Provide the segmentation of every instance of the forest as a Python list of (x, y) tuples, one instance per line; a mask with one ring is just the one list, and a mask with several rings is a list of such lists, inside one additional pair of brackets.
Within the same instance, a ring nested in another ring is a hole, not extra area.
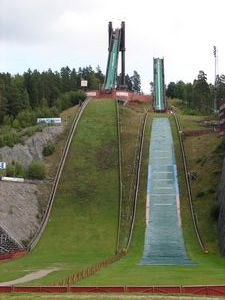
[[(35, 124), (37, 117), (53, 117), (58, 115), (63, 110), (73, 105), (78, 104), (80, 100), (84, 100), (85, 94), (83, 90), (81, 90), (81, 79), (84, 79), (88, 81), (88, 89), (93, 90), (101, 88), (104, 81), (104, 76), (99, 66), (95, 70), (90, 66), (77, 69), (71, 69), (68, 67), (62, 67), (60, 71), (53, 71), (50, 69), (46, 71), (40, 72), (37, 70), (32, 71), (29, 69), (21, 75), (20, 74), (12, 75), (9, 73), (0, 73), (0, 125), (10, 125), (15, 128), (24, 128)], [(140, 92), (141, 88), (140, 76), (136, 70), (132, 76), (126, 75), (125, 78), (126, 84), (129, 90)]]
[(170, 82), (167, 87), (166, 92), (167, 97), (181, 99), (186, 106), (186, 110), (187, 109), (194, 114), (201, 113), (205, 114), (206, 113), (212, 113), (214, 109), (214, 99), (216, 102), (217, 110), (219, 107), (219, 100), (225, 98), (225, 75), (217, 75), (215, 84), (214, 85), (207, 82), (207, 76), (204, 71), (200, 70), (198, 75), (196, 79), (191, 83), (185, 83), (181, 80), (177, 82)]

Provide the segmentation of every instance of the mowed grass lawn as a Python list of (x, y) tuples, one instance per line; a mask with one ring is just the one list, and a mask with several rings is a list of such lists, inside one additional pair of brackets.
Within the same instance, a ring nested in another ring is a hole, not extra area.
[[(141, 266), (138, 264), (143, 253), (145, 222), (146, 178), (147, 174), (148, 154), (149, 140), (151, 121), (153, 116), (160, 116), (151, 114), (148, 120), (144, 152), (144, 158), (142, 166), (141, 191), (139, 198), (137, 216), (135, 227), (134, 236), (129, 253), (118, 262), (103, 270), (88, 279), (80, 282), (80, 285), (118, 285), (122, 284), (127, 285), (152, 285), (205, 284), (225, 284), (225, 259), (219, 255), (217, 245), (217, 239), (215, 227), (215, 223), (210, 214), (211, 205), (210, 200), (214, 201), (214, 194), (207, 192), (206, 197), (198, 200), (201, 205), (195, 205), (196, 211), (199, 216), (200, 229), (203, 229), (203, 237), (206, 241), (209, 249), (209, 253), (205, 254), (200, 250), (193, 228), (188, 201), (179, 143), (174, 120), (171, 116), (171, 123), (173, 134), (179, 178), (183, 231), (185, 242), (189, 257), (198, 264), (195, 266)], [(212, 158), (213, 150), (218, 142), (218, 137), (205, 136), (200, 139), (196, 138), (184, 141), (187, 148), (188, 162), (192, 168), (194, 160), (203, 154), (212, 157), (202, 166), (197, 163), (198, 170), (202, 168), (199, 181), (195, 181), (195, 185), (199, 184), (199, 188), (204, 185), (204, 177), (205, 179), (205, 185), (204, 190), (208, 191), (211, 187), (215, 187), (215, 172), (211, 171), (218, 171), (218, 161)], [(199, 116), (191, 116), (188, 121), (188, 116), (185, 116), (185, 120), (181, 119), (183, 128), (187, 126), (191, 129), (195, 127), (200, 118)], [(196, 153), (194, 157), (190, 150), (195, 149)], [(211, 146), (208, 145), (207, 139), (211, 140)], [(195, 194), (196, 188), (194, 185), (193, 189)], [(160, 115), (164, 117), (169, 115)], [(196, 199), (193, 200), (196, 204)]]
[(93, 263), (101, 260), (106, 257), (114, 254), (116, 241), (118, 210), (118, 172), (117, 133), (115, 107), (115, 100), (105, 99), (91, 101), (86, 108), (73, 139), (59, 185), (48, 225), (40, 241), (35, 249), (25, 257), (11, 261), (0, 263), (0, 282), (11, 280), (30, 273), (37, 270), (55, 267), (59, 270), (41, 279), (28, 284), (49, 284), (72, 274)]

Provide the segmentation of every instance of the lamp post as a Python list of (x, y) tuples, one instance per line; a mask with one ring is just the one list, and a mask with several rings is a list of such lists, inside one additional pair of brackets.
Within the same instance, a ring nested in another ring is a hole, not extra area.
[(216, 46), (213, 46), (213, 52), (215, 60), (215, 74), (214, 89), (214, 102), (213, 109), (214, 113), (217, 113), (217, 95), (216, 91), (217, 79), (217, 50)]

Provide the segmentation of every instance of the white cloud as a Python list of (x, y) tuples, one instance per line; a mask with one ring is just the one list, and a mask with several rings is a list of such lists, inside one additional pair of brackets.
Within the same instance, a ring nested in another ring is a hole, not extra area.
[(89, 65), (96, 67), (99, 63), (104, 73), (106, 64), (108, 42), (107, 31), (108, 21), (113, 20), (115, 24), (125, 19), (126, 25), (126, 61), (127, 71), (131, 74), (134, 69), (140, 73), (145, 91), (147, 91), (153, 76), (152, 65), (153, 56), (158, 57), (164, 56), (166, 82), (179, 80), (192, 81), (197, 75), (201, 68), (208, 74), (208, 78), (213, 82), (213, 62), (212, 47), (215, 43), (219, 50), (219, 67), (220, 73), (225, 73), (225, 60), (223, 56), (225, 49), (223, 22), (223, 0), (208, 1), (198, 0), (173, 0), (169, 1), (163, 0), (154, 1), (150, 0), (129, 1), (114, 0), (113, 2), (106, 0), (0, 0), (0, 49), (1, 53), (0, 60), (0, 71), (21, 72), (25, 71), (28, 67), (41, 69), (46, 69), (50, 67), (54, 70), (64, 65), (75, 67)]

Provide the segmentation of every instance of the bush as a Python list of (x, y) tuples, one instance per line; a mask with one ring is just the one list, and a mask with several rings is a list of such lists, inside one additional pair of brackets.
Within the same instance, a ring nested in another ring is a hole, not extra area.
[(45, 177), (46, 170), (45, 169), (45, 165), (43, 161), (37, 160), (35, 160), (31, 162), (28, 168), (28, 177), (32, 179), (44, 179)]
[(198, 198), (202, 198), (205, 194), (205, 192), (203, 191), (198, 191), (196, 194), (197, 199)]
[(204, 166), (205, 162), (206, 164), (207, 158), (204, 156), (200, 157), (196, 160), (196, 163), (200, 163), (201, 166)]
[(220, 141), (220, 145), (219, 143), (215, 149), (214, 148), (214, 153), (220, 154), (224, 155), (225, 151), (225, 139), (223, 138), (221, 142)]
[(211, 187), (211, 188), (208, 189), (208, 193), (211, 193), (212, 194), (216, 192), (216, 189)]
[(7, 146), (12, 147), (16, 144), (20, 142), (20, 137), (18, 133), (15, 129), (13, 129), (8, 126), (3, 126), (1, 131), (0, 140), (0, 147), (7, 145)]
[(24, 128), (31, 126), (36, 124), (37, 120), (35, 119), (37, 119), (36, 114), (34, 111), (24, 110), (22, 111), (18, 114), (16, 119), (17, 119), (21, 127)]
[(11, 126), (11, 120), (10, 116), (6, 115), (5, 114), (3, 121), (3, 125), (7, 126)]
[(15, 165), (11, 163), (8, 163), (6, 167), (6, 176), (10, 177), (14, 177), (16, 172)]
[(55, 144), (54, 146), (53, 142), (48, 142), (46, 145), (45, 144), (42, 152), (44, 156), (48, 156), (52, 154), (55, 150)]
[(44, 124), (40, 124), (37, 126), (30, 127), (26, 128), (22, 131), (21, 131), (20, 135), (23, 136), (31, 136), (35, 134), (37, 132), (42, 132), (43, 129), (46, 125), (46, 123), (42, 123)]
[(86, 94), (82, 91), (71, 91), (61, 95), (57, 100), (57, 106), (60, 111), (64, 110), (72, 106), (79, 104), (80, 101), (84, 101), (86, 97)]
[(212, 207), (210, 213), (211, 216), (214, 221), (217, 221), (219, 217), (220, 211), (220, 206), (218, 202), (215, 202)]
[(20, 121), (19, 123), (18, 119), (14, 119), (12, 123), (12, 127), (18, 129), (20, 128)]
[(24, 168), (20, 163), (16, 162), (14, 166), (15, 166), (15, 173), (16, 177), (20, 177), (24, 178), (25, 176), (25, 170)]
[(25, 170), (23, 166), (19, 163), (18, 162), (14, 163), (14, 162), (12, 163), (8, 163), (6, 167), (6, 176), (11, 177), (23, 177), (21, 178), (25, 177)]

